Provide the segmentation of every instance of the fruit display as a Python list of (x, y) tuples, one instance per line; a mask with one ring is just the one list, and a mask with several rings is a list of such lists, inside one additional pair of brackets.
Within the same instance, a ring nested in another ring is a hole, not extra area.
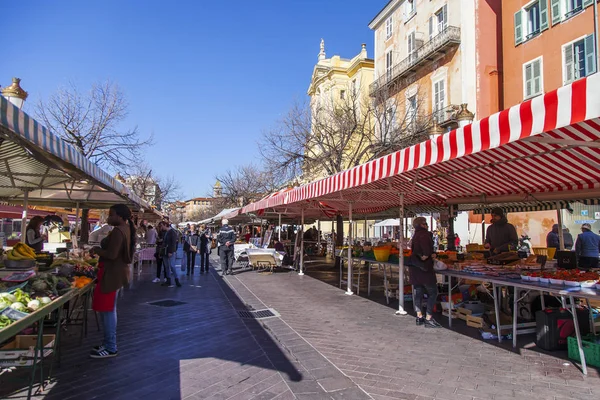
[(82, 288), (86, 286), (87, 284), (91, 283), (93, 279), (85, 276), (78, 276), (76, 277), (75, 277), (72, 283), (72, 287), (77, 288)]
[(12, 250), (6, 252), (7, 258), (12, 261), (35, 260), (36, 258), (36, 254), (34, 250), (26, 244), (22, 243), (18, 243), (13, 246)]

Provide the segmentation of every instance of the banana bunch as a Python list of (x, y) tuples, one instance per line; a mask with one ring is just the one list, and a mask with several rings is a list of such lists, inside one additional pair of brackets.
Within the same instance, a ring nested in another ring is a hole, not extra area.
[(13, 248), (13, 249), (7, 252), (7, 258), (14, 261), (27, 260), (35, 260), (36, 255), (33, 249), (27, 245), (23, 243), (17, 243)]

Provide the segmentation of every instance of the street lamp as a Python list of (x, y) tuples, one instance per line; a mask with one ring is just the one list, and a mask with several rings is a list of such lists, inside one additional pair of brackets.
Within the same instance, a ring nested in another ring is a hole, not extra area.
[(21, 79), (13, 76), (11, 85), (7, 87), (2, 89), (1, 93), (5, 97), (14, 105), (18, 108), (22, 109), (24, 103), (28, 96), (28, 93), (21, 88), (20, 83)]

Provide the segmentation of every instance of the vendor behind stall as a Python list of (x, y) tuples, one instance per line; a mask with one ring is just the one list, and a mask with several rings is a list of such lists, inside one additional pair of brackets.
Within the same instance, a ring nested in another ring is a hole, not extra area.
[(494, 254), (498, 254), (510, 251), (511, 249), (516, 251), (518, 244), (518, 237), (515, 227), (509, 223), (502, 209), (497, 207), (492, 210), (492, 225), (487, 228), (485, 244), (485, 248), (490, 250)]
[(37, 252), (41, 252), (43, 249), (43, 244), (47, 236), (42, 236), (40, 232), (40, 228), (43, 222), (44, 222), (44, 218), (40, 216), (34, 216), (30, 221), (26, 228), (26, 244), (32, 248)]

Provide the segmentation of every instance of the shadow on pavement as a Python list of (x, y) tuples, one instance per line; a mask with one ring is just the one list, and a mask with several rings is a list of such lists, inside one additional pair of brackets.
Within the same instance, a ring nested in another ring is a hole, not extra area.
[[(94, 317), (90, 318), (89, 335), (80, 347), (77, 327), (71, 330), (76, 333), (65, 332), (62, 339), (62, 366), (55, 369), (54, 379), (44, 394), (33, 397), (37, 399), (135, 399), (144, 398), (161, 399), (204, 398), (216, 395), (226, 398), (247, 389), (253, 392), (270, 389), (266, 383), (287, 390), (284, 381), (299, 382), (303, 376), (257, 320), (239, 318), (237, 311), (246, 310), (245, 305), (213, 269), (209, 274), (197, 275), (191, 277), (181, 276), (182, 288), (170, 288), (151, 283), (155, 270), (152, 266), (152, 274), (142, 274), (118, 301), (118, 336), (119, 356), (113, 359), (95, 360), (88, 357), (91, 346), (101, 344), (102, 336), (95, 326)], [(26, 380), (30, 369), (20, 369), (0, 376), (0, 398), (26, 398)], [(157, 307), (147, 303), (167, 299), (185, 303), (171, 307)]]

